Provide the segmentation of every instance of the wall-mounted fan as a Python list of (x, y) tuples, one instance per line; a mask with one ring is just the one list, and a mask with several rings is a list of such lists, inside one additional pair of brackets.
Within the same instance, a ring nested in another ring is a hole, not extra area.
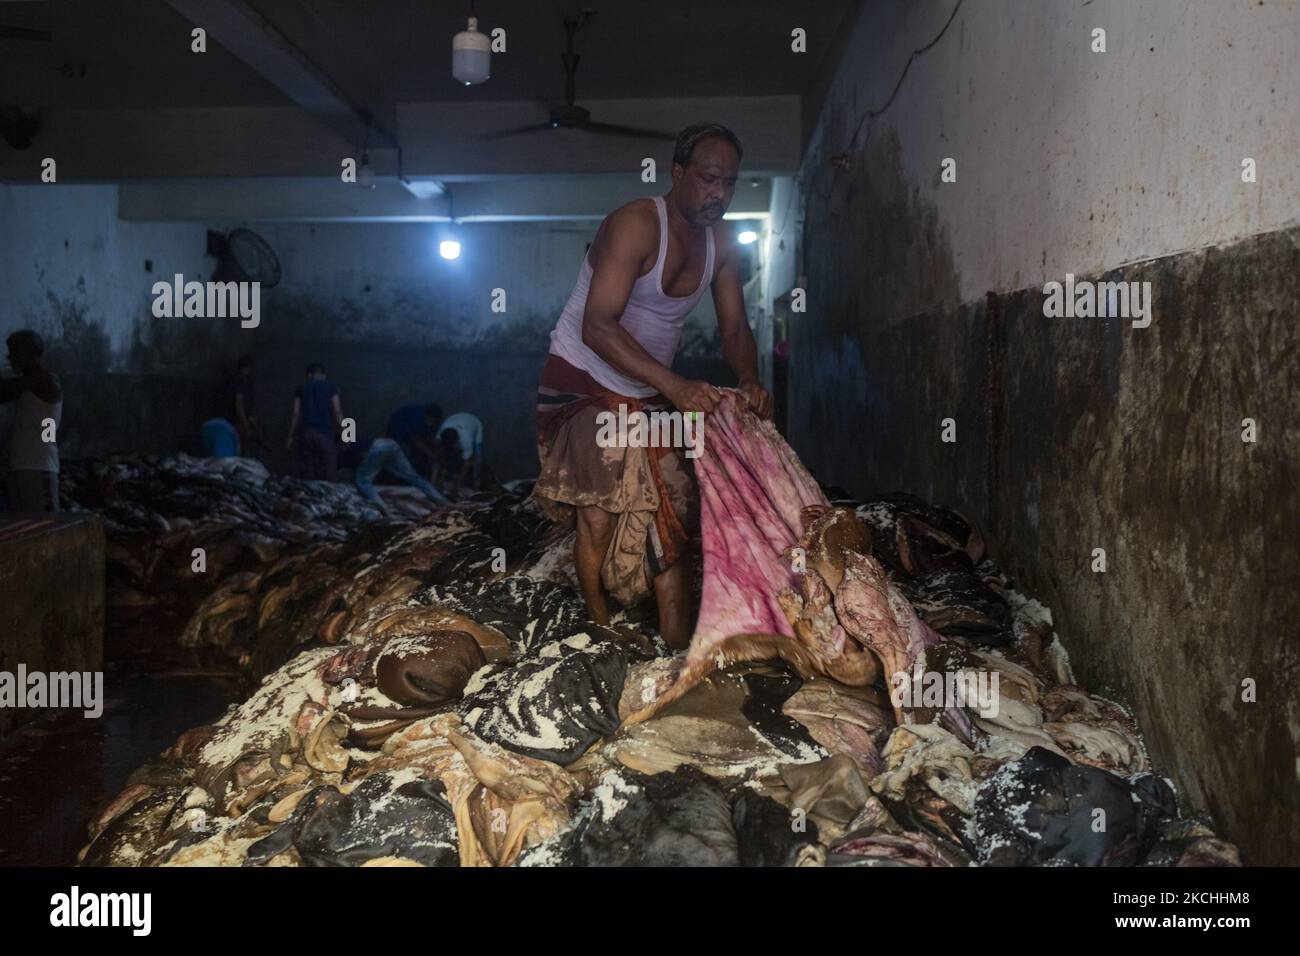
[(0, 136), (15, 149), (26, 149), (30, 147), (41, 125), (40, 113), (27, 113), (18, 107), (0, 107)]
[(212, 277), (213, 281), (242, 281), (259, 282), (263, 290), (271, 288), (280, 282), (282, 273), (278, 258), (268, 243), (256, 233), (244, 228), (237, 228), (226, 235), (209, 229), (207, 236), (207, 253), (218, 259), (218, 266)]
[[(26, 149), (30, 147), (41, 126), (40, 113), (27, 113), (17, 106), (0, 106), (0, 138), (16, 149)], [(0, 40), (15, 41), (25, 43), (51, 43), (53, 38), (53, 32), (48, 30), (0, 23)]]

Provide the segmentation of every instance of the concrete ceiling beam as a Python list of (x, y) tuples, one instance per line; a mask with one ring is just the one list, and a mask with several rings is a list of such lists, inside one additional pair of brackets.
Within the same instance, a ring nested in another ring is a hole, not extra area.
[(375, 119), (372, 110), (339, 87), (321, 67), (314, 63), (287, 37), (245, 0), (165, 0), (170, 6), (196, 26), (201, 27), (227, 50), (284, 92), (286, 96), (324, 124), (344, 140), (359, 147), (367, 143), (372, 148), (397, 148), (396, 137)]
[[(359, 142), (318, 122), (312, 115), (297, 107), (243, 107), (214, 109), (126, 110), (52, 110), (45, 114), (40, 139), (32, 148), (20, 151), (0, 145), (0, 182), (39, 182), (43, 157), (57, 159), (59, 182), (114, 182), (229, 177), (339, 177), (343, 157), (358, 158)], [(640, 173), (644, 158), (655, 158), (660, 183), (670, 176), (672, 143), (557, 128), (495, 140), (485, 134), (540, 120), (537, 104), (512, 102), (403, 104), (398, 107), (401, 173), (412, 178)], [(746, 148), (741, 171), (746, 175), (786, 175), (798, 170), (800, 159), (800, 104), (797, 96), (646, 100), (590, 100), (586, 105), (599, 121), (676, 132), (686, 125), (710, 119), (725, 123), (737, 133)], [(398, 150), (372, 150), (370, 160), (378, 176), (399, 174)]]
[[(440, 222), (455, 218), (461, 221), (553, 221), (600, 220), (615, 208), (635, 198), (660, 194), (668, 188), (667, 182), (643, 183), (635, 173), (581, 176), (549, 176), (524, 179), (488, 178), (447, 183), (448, 194), (418, 200), (395, 178), (380, 178), (372, 191), (329, 179), (302, 180), (258, 179), (123, 185), (119, 192), (119, 218), (129, 221), (285, 222)], [(734, 217), (763, 216), (770, 207), (770, 180), (746, 177), (738, 187), (729, 214)]]

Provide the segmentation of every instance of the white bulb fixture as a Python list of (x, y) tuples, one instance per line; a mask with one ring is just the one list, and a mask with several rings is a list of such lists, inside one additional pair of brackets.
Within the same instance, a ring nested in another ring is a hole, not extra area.
[(453, 260), (459, 258), (461, 251), (461, 247), (459, 242), (454, 240), (442, 240), (439, 245), (439, 253), (444, 259)]
[(452, 72), (455, 79), (466, 86), (485, 82), (490, 76), (490, 39), (477, 29), (477, 17), (470, 16), (466, 30), (456, 34), (453, 40), (453, 55)]
[(738, 234), (738, 241), (742, 244), (750, 244), (756, 241), (759, 235), (754, 231), (750, 230), (744, 230)]

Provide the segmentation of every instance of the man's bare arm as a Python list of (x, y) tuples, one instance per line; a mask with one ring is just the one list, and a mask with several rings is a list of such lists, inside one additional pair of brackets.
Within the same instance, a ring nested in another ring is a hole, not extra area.
[(43, 401), (53, 404), (61, 399), (61, 390), (47, 370), (40, 370), (33, 373), (28, 373), (14, 378), (0, 379), (0, 403), (6, 403), (18, 399), (23, 391), (30, 391)]
[(742, 384), (758, 380), (756, 345), (746, 317), (744, 302), (737, 261), (733, 255), (723, 259), (713, 284), (712, 291), (718, 323), (722, 339), (724, 357)]
[(740, 281), (738, 260), (733, 246), (722, 250), (722, 260), (712, 287), (713, 298), (723, 345), (724, 357), (738, 378), (738, 386), (755, 412), (764, 417), (771, 415), (771, 398), (759, 383), (756, 344), (746, 316), (742, 286)]
[(25, 378), (21, 376), (20, 377), (0, 379), (0, 403), (6, 403), (18, 399), (21, 394), (25, 389)]

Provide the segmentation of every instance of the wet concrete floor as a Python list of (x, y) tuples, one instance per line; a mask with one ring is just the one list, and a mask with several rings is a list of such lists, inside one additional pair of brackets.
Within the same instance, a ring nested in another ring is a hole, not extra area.
[(100, 718), (86, 719), (79, 711), (55, 713), (19, 728), (0, 743), (0, 866), (74, 866), (78, 852), (88, 841), (87, 824), (104, 803), (122, 789), (130, 773), (171, 746), (182, 731), (217, 719), (241, 695), (236, 679), (183, 669), (150, 673), (141, 671), (138, 660), (107, 665), (104, 682), (105, 707)]

